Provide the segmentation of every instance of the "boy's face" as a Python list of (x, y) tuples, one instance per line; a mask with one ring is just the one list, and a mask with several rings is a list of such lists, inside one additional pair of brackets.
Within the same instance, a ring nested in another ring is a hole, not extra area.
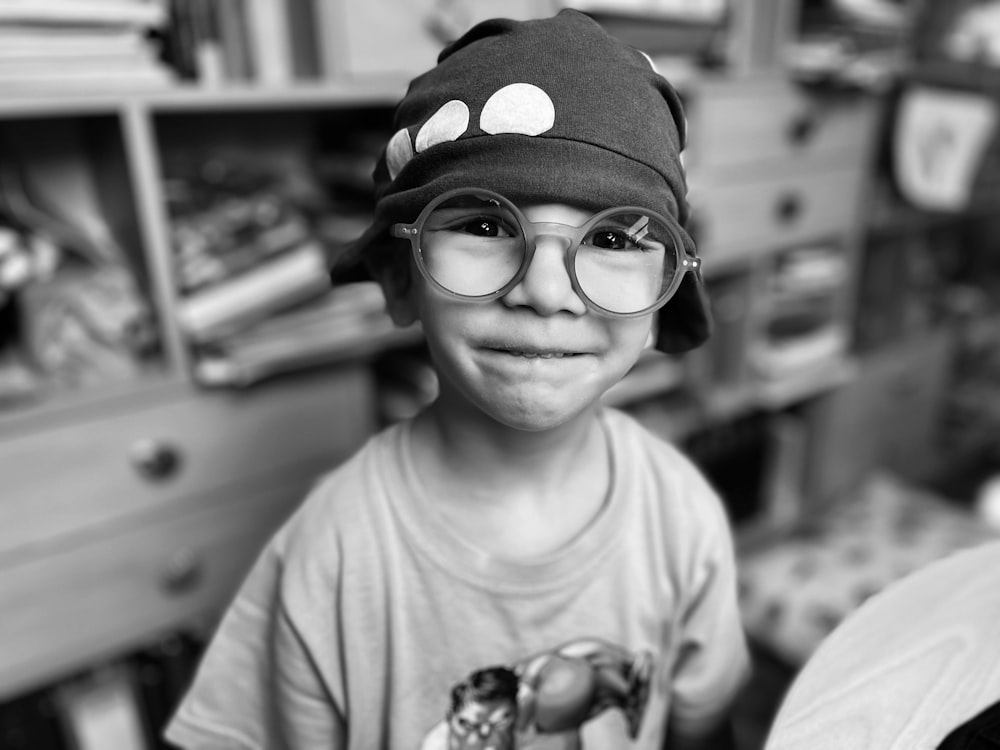
[[(637, 318), (610, 318), (593, 313), (574, 292), (565, 264), (566, 240), (558, 237), (541, 236), (525, 278), (505, 296), (485, 303), (451, 298), (434, 289), (419, 273), (413, 273), (413, 286), (402, 304), (420, 321), (441, 382), (440, 407), (475, 408), (500, 423), (522, 430), (539, 431), (563, 424), (595, 404), (605, 391), (628, 372), (645, 346), (651, 328), (652, 314)], [(592, 214), (563, 204), (521, 207), (528, 221), (582, 225)]]
[(449, 719), (449, 750), (514, 750), (514, 730), (516, 715), (516, 703), (501, 698), (481, 701), (471, 700), (457, 710)]

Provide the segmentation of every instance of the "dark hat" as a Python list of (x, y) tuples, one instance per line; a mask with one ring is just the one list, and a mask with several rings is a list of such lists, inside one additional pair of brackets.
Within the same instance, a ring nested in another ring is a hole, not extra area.
[[(683, 228), (688, 216), (686, 180), (680, 158), (685, 139), (685, 119), (677, 92), (654, 69), (649, 57), (616, 39), (585, 14), (568, 9), (546, 19), (523, 21), (496, 19), (480, 23), (442, 51), (435, 67), (412, 81), (394, 116), (395, 131), (377, 164), (374, 175), (377, 202), (373, 222), (347, 256), (348, 263), (360, 261), (372, 248), (387, 243), (392, 223), (413, 220), (430, 200), (447, 190), (460, 187), (485, 188), (500, 193), (516, 203), (563, 202), (596, 211), (615, 206), (636, 206), (651, 209), (675, 220), (687, 253), (694, 255), (694, 242)], [(660, 310), (657, 349), (679, 353), (701, 345), (711, 332), (709, 310), (700, 274), (689, 273), (675, 296)]]

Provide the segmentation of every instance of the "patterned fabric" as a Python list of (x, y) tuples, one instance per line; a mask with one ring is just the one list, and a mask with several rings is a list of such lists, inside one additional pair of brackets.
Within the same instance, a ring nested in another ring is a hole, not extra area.
[(851, 496), (844, 498), (795, 535), (742, 556), (739, 564), (741, 609), (748, 634), (794, 666), (804, 664), (827, 635), (853, 610), (891, 583), (951, 553), (997, 539), (997, 535), (966, 510), (889, 475), (875, 475)]

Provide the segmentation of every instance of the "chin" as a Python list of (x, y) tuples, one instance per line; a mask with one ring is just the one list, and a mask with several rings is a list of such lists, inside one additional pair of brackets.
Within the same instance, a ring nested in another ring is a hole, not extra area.
[(559, 428), (581, 417), (582, 415), (592, 413), (595, 402), (590, 401), (576, 405), (554, 405), (550, 400), (543, 403), (529, 404), (520, 404), (515, 407), (509, 404), (490, 404), (483, 408), (484, 413), (506, 427), (528, 432), (542, 432)]

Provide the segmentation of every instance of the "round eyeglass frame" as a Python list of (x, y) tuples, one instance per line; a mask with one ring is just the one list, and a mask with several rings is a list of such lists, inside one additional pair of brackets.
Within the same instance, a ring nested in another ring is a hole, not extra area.
[[(554, 234), (571, 240), (564, 255), (564, 263), (574, 291), (589, 309), (602, 315), (618, 318), (632, 318), (646, 315), (664, 306), (676, 293), (688, 272), (697, 272), (701, 265), (701, 258), (687, 254), (684, 249), (684, 243), (675, 227), (676, 222), (669, 220), (661, 214), (646, 208), (632, 206), (614, 207), (600, 211), (579, 227), (553, 222), (530, 222), (515, 204), (500, 194), (481, 188), (457, 188), (442, 193), (427, 204), (413, 223), (394, 223), (391, 228), (392, 236), (410, 240), (414, 260), (420, 272), (434, 287), (450, 297), (462, 300), (487, 302), (504, 296), (522, 281), (533, 259), (537, 237)], [(524, 234), (525, 250), (519, 269), (509, 281), (493, 291), (479, 295), (465, 295), (445, 287), (431, 275), (425, 264), (420, 242), (421, 233), (424, 225), (435, 209), (448, 200), (465, 195), (497, 202), (515, 217)], [(660, 222), (671, 235), (676, 261), (674, 277), (668, 287), (662, 291), (654, 303), (638, 311), (620, 312), (608, 309), (594, 302), (582, 288), (575, 270), (575, 259), (581, 242), (594, 227), (609, 216), (627, 212), (640, 213)]]

